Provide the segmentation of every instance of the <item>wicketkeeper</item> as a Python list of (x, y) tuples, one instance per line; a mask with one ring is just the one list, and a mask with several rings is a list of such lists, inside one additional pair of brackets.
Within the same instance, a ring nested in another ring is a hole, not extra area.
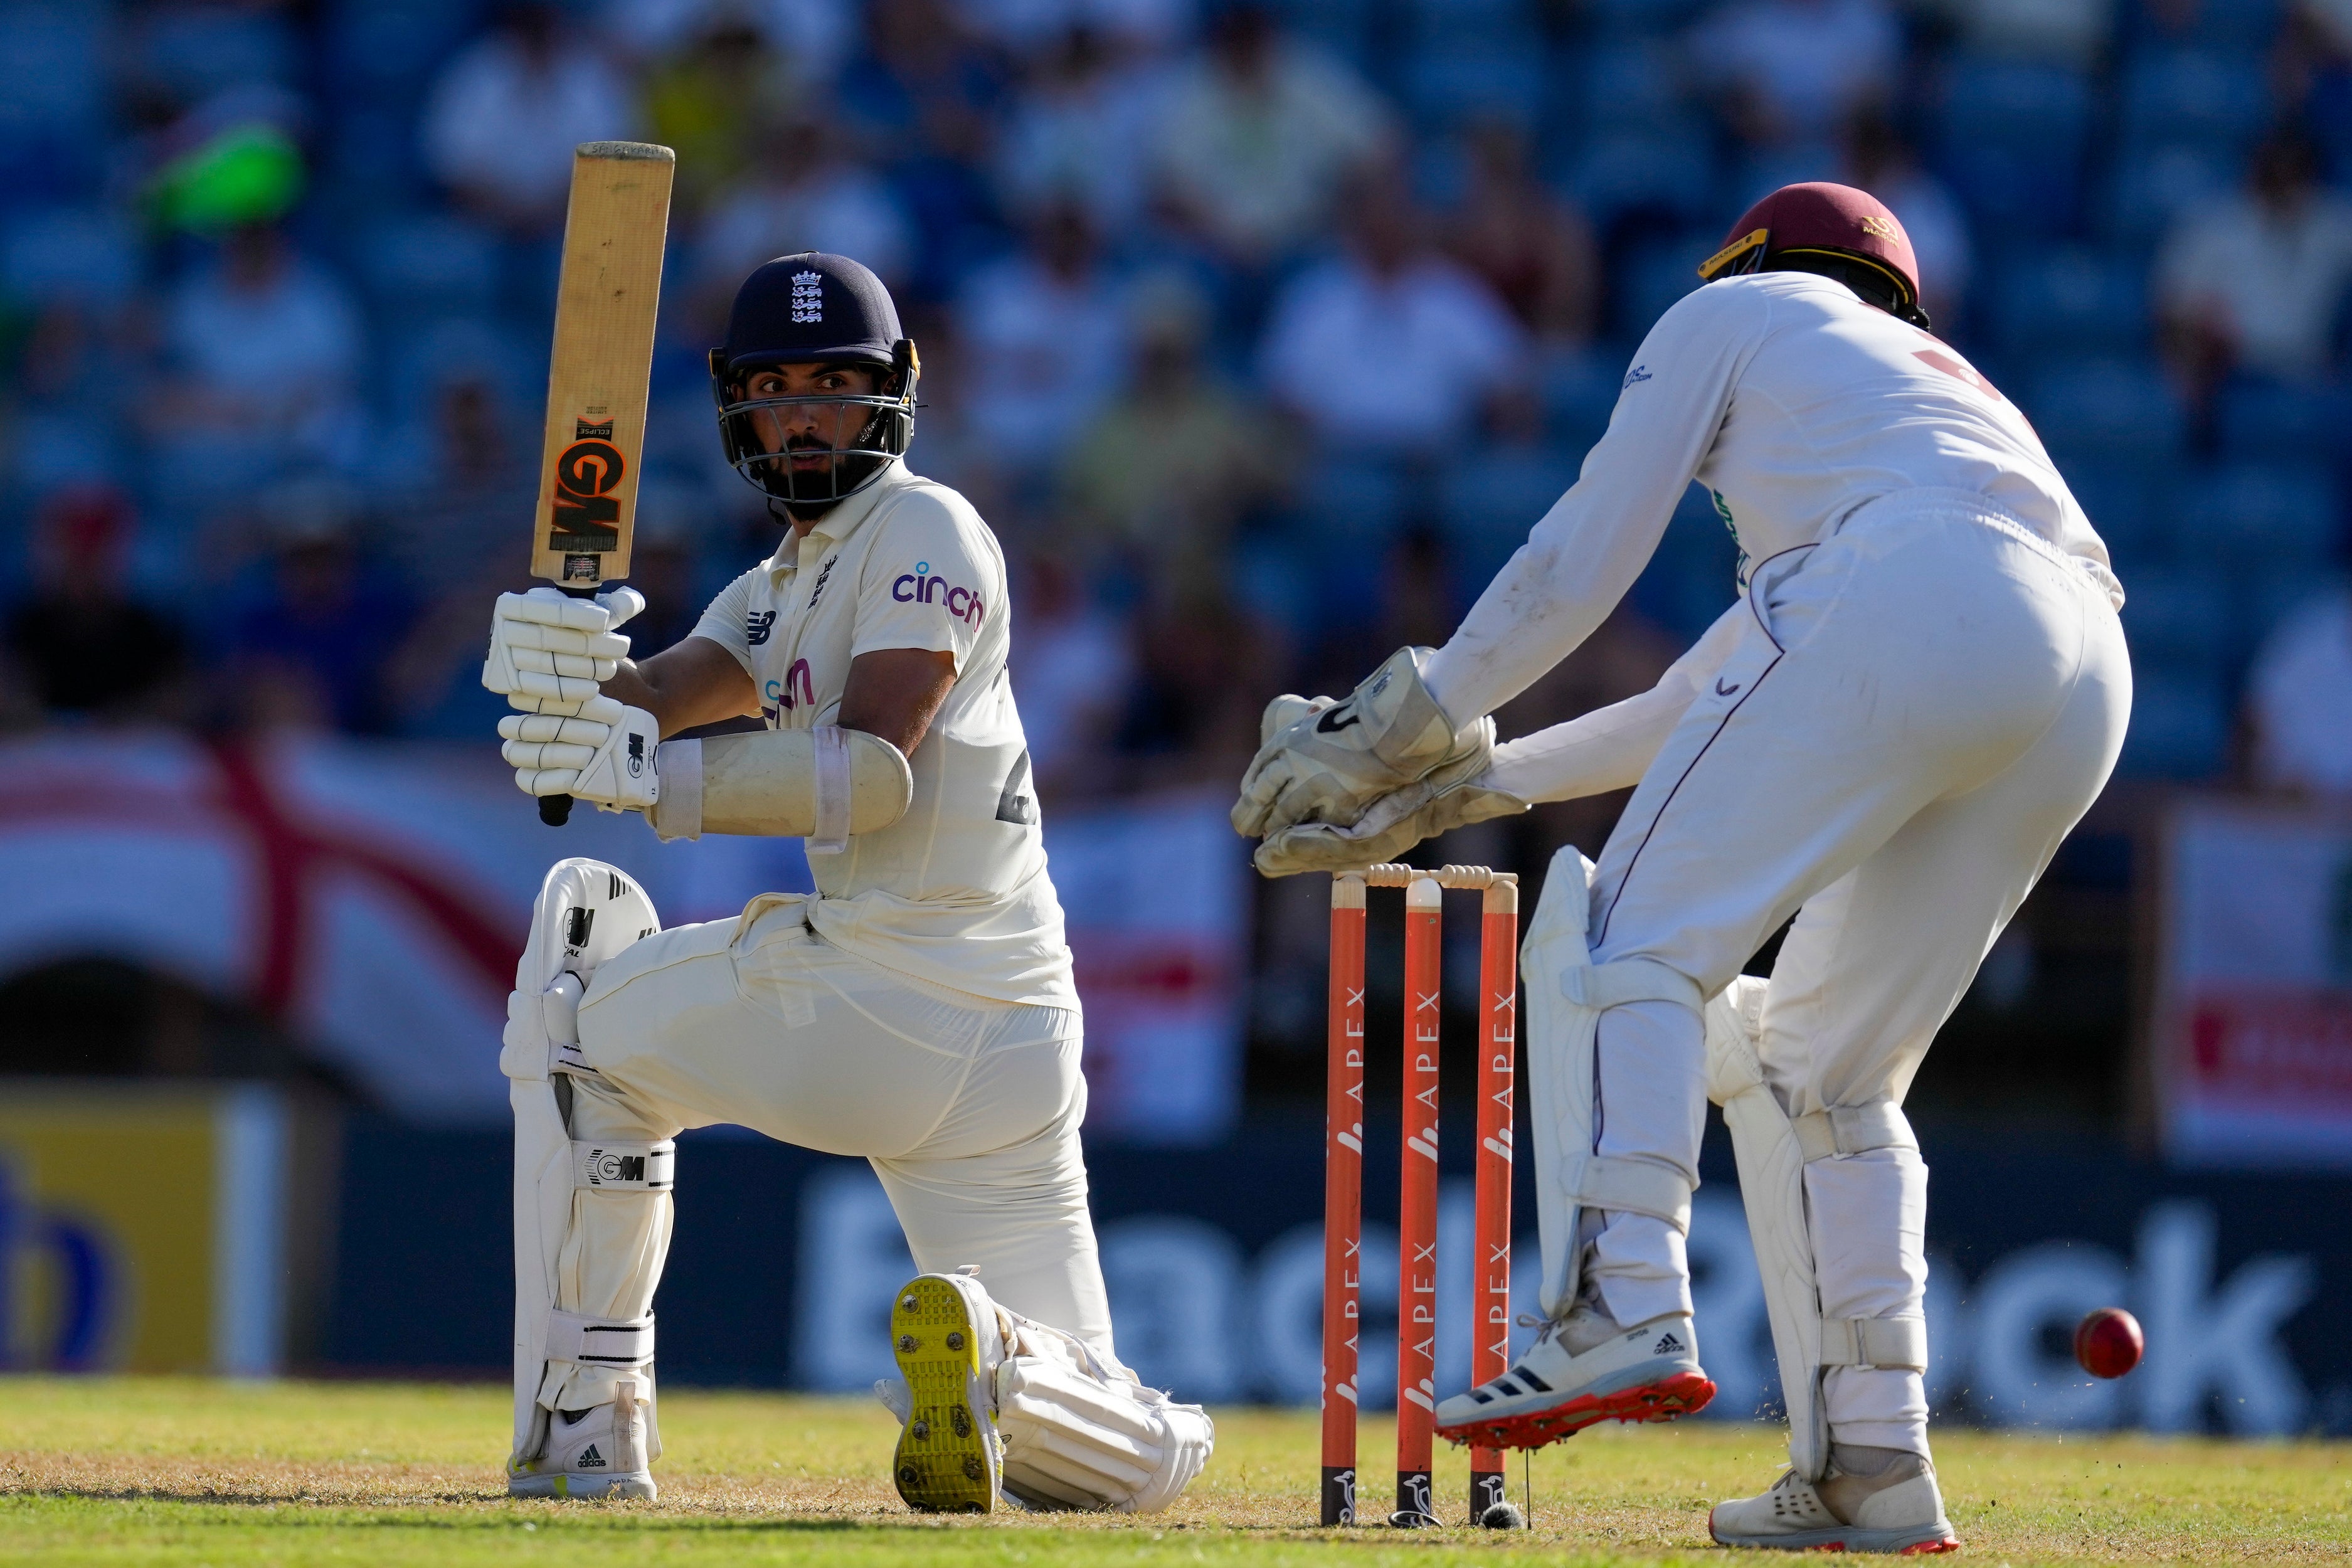
[[(1173, 1500), (1207, 1462), (1213, 1435), (1204, 1414), (1144, 1386), (1116, 1358), (1081, 1160), (1081, 1018), (1020, 720), (1008, 682), (1007, 574), (997, 542), (961, 495), (908, 471), (919, 363), (882, 282), (853, 259), (811, 252), (767, 262), (743, 284), (710, 367), (722, 446), (785, 530), (778, 549), (718, 595), (689, 638), (639, 665), (615, 629), (643, 601), (625, 587), (591, 603), (546, 588), (499, 597), (483, 681), (520, 710), (499, 726), (520, 788), (643, 813), (665, 840), (717, 833), (805, 837), (817, 894), (765, 894), (734, 919), (663, 931), (646, 894), (613, 867), (561, 861), (545, 880), (510, 1005), (502, 1058), (516, 1116), (515, 1425), (509, 1488), (516, 1495), (655, 1496), (654, 1298), (669, 1237), (677, 1131), (736, 1122), (803, 1147), (866, 1157), (884, 1184), (922, 1274), (893, 1298), (890, 1328), (902, 1378), (877, 1388), (903, 1423), (892, 1473), (910, 1507), (988, 1511), (1003, 1497), (1034, 1508), (1158, 1510)], [(765, 732), (665, 742), (661, 736), (744, 713), (764, 717)]]
[[(1913, 250), (1895, 216), (1864, 191), (1821, 184), (1787, 186), (1753, 207), (1640, 346), (1604, 438), (1444, 648), (1401, 650), (1346, 700), (1277, 699), (1233, 816), (1269, 875), (1391, 859), (1426, 836), (1541, 802), (1636, 785), (1596, 868), (1570, 847), (1554, 860), (1526, 942), (1527, 1033), (1548, 1322), (1507, 1374), (1438, 1406), (1441, 1433), (1502, 1446), (1534, 1447), (1603, 1419), (1668, 1419), (1713, 1396), (1696, 1354), (1685, 1245), (1706, 1100), (1721, 1104), (1730, 1127), (1790, 1414), (1792, 1468), (1761, 1496), (1716, 1507), (1710, 1529), (1727, 1545), (1921, 1552), (1952, 1548), (1927, 1437), (1924, 1222), (1927, 1173), (1900, 1105), (1923, 1055), (1990, 947), (2111, 773), (2128, 716), (2131, 681), (2108, 554), (2022, 415), (1927, 326)], [(1741, 547), (1738, 601), (1650, 693), (1498, 748), (1488, 715), (1582, 642), (1635, 580), (1693, 478), (1706, 485)], [(1770, 981), (1741, 978), (1744, 963), (1793, 914)]]

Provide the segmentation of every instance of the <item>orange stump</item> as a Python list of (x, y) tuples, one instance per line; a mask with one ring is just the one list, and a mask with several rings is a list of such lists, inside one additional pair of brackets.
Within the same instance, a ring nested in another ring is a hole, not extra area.
[[(1482, 912), (1478, 1147), (1476, 1153), (1472, 1386), (1482, 1384), (1507, 1372), (1510, 1331), (1511, 1217), (1516, 1029), (1517, 897), (1516, 883), (1497, 880), (1485, 889)], [(1470, 1518), (1478, 1522), (1488, 1509), (1506, 1500), (1503, 1458), (1498, 1450), (1474, 1447), (1471, 1452)]]
[(1402, 1077), (1397, 1361), (1398, 1416), (1396, 1523), (1435, 1522), (1431, 1490), (1435, 1369), (1442, 938), (1442, 889), (1433, 879), (1420, 876), (1407, 887), (1404, 959), (1405, 1010)]
[(1321, 1520), (1326, 1526), (1354, 1523), (1360, 1279), (1360, 1210), (1364, 1080), (1364, 1026), (1366, 903), (1363, 879), (1342, 877), (1334, 881), (1329, 954), (1321, 1419)]
[[(1324, 1525), (1356, 1523), (1358, 1379), (1360, 1342), (1362, 1122), (1366, 1056), (1364, 1012), (1368, 887), (1398, 887), (1406, 890), (1398, 1359), (1398, 1504), (1388, 1522), (1403, 1527), (1435, 1524), (1432, 1487), (1438, 1266), (1437, 1223), (1443, 889), (1472, 889), (1483, 891), (1475, 1248), (1471, 1322), (1474, 1385), (1507, 1371), (1510, 1326), (1510, 1199), (1517, 973), (1517, 880), (1511, 874), (1454, 865), (1433, 871), (1385, 864), (1334, 877), (1328, 994), (1320, 1511)], [(1491, 1449), (1472, 1450), (1471, 1522), (1504, 1499), (1501, 1456)]]

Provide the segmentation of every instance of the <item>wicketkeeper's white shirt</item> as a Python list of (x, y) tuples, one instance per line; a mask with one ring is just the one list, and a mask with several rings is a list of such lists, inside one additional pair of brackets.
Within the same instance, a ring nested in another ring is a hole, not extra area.
[(1686, 294), (1651, 329), (1628, 372), (1606, 433), (1587, 456), (1579, 480), (1546, 514), (1429, 666), (1425, 678), (1448, 711), (1461, 720), (1495, 710), (1580, 646), (1634, 583), (1693, 478), (1709, 489), (1741, 549), (1742, 587), (1749, 564), (1828, 538), (1864, 504), (1905, 489), (1976, 492), (2063, 552), (2081, 559), (2120, 605), (2106, 551), (2021, 411), (1942, 341), (1864, 302), (1843, 284), (1810, 273), (1775, 272), (1719, 280)]
[(953, 653), (957, 679), (911, 762), (913, 804), (892, 827), (852, 837), (845, 852), (808, 857), (820, 897), (809, 909), (809, 926), (828, 942), (890, 970), (963, 993), (1010, 1003), (1078, 1007), (1059, 903), (1047, 869), (1025, 739), (1006, 673), (1010, 633), (1004, 559), (992, 532), (957, 491), (909, 473), (896, 458), (885, 474), (720, 592), (693, 633), (726, 647), (752, 677), (770, 729), (806, 729), (835, 721), (851, 660), (864, 652), (902, 647)]

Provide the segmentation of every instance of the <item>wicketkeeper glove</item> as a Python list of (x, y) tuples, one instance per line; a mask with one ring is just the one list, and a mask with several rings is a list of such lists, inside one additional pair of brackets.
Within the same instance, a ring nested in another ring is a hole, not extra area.
[(488, 650), (480, 679), (487, 689), (508, 696), (512, 705), (525, 711), (569, 711), (565, 705), (582, 703), (597, 695), (599, 684), (612, 676), (631, 645), (614, 629), (642, 610), (646, 602), (634, 587), (619, 586), (592, 599), (572, 598), (551, 586), (541, 586), (521, 594), (501, 594), (497, 601)]
[(1313, 871), (1337, 871), (1396, 861), (1413, 846), (1459, 826), (1529, 810), (1531, 803), (1513, 794), (1470, 780), (1442, 784), (1425, 779), (1376, 801), (1352, 826), (1340, 827), (1320, 823), (1297, 824), (1269, 835), (1254, 853), (1254, 863), (1261, 874), (1272, 878)]
[(499, 721), (503, 756), (516, 770), (517, 786), (529, 795), (570, 795), (614, 812), (652, 807), (660, 795), (656, 757), (660, 729), (653, 714), (597, 695), (581, 705), (578, 715), (511, 714)]
[(1301, 822), (1318, 822), (1339, 826), (1353, 826), (1378, 799), (1427, 778), (1444, 785), (1466, 780), (1486, 771), (1494, 746), (1493, 721), (1483, 716), (1456, 727), (1422, 681), (1421, 665), (1433, 650), (1407, 647), (1391, 657), (1348, 699), (1338, 702), (1285, 695), (1269, 703), (1262, 720), (1262, 745), (1244, 777), (1231, 819), (1238, 833), (1264, 837)]

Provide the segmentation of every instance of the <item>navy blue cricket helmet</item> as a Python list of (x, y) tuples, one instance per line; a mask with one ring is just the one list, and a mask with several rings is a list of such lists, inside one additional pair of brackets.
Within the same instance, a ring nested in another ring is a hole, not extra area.
[[(919, 367), (914, 343), (904, 335), (888, 289), (868, 268), (846, 257), (811, 251), (771, 259), (751, 273), (734, 298), (724, 344), (710, 351), (709, 363), (722, 447), (729, 461), (747, 480), (781, 502), (824, 507), (868, 486), (910, 444)], [(789, 363), (869, 364), (881, 372), (877, 394), (751, 397), (743, 391), (755, 372)], [(825, 420), (808, 421), (793, 410), (828, 405), (838, 410), (824, 437)], [(852, 408), (866, 411), (862, 421), (853, 418)]]

